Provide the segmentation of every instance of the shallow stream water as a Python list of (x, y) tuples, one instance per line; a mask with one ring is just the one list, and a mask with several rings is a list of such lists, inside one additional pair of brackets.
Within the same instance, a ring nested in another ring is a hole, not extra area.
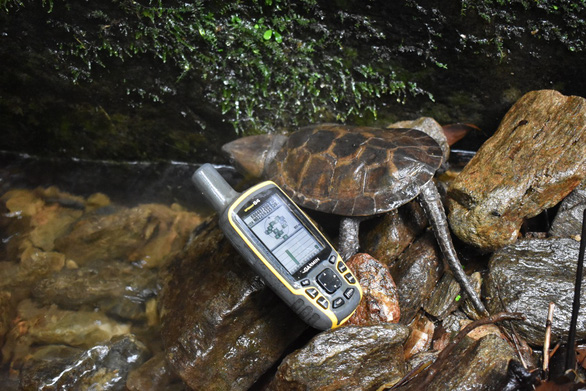
[[(162, 163), (90, 161), (75, 159), (44, 159), (10, 153), (0, 153), (0, 335), (1, 349), (0, 389), (36, 389), (50, 383), (49, 379), (60, 379), (57, 383), (67, 389), (83, 386), (76, 382), (89, 364), (96, 373), (111, 373), (111, 368), (101, 368), (95, 352), (99, 350), (113, 355), (118, 349), (134, 349), (139, 360), (122, 360), (127, 364), (120, 369), (125, 375), (89, 380), (108, 389), (123, 389), (124, 384), (116, 385), (115, 377), (121, 383), (131, 369), (162, 352), (157, 304), (160, 287), (159, 273), (167, 262), (183, 248), (194, 228), (211, 212), (189, 179), (198, 165), (176, 162)], [(240, 179), (232, 167), (218, 166), (219, 170), (232, 185)]]

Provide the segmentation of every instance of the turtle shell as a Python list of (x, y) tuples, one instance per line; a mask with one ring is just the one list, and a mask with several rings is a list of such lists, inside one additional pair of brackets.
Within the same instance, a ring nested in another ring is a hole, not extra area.
[(442, 152), (436, 141), (426, 134), (416, 129), (384, 129), (365, 127), (353, 127), (334, 124), (322, 124), (303, 128), (291, 134), (288, 139), (267, 168), (267, 176), (274, 181), (299, 204), (310, 209), (346, 216), (366, 216), (385, 212), (394, 209), (416, 197), (420, 191), (420, 187), (431, 180), (442, 161)]

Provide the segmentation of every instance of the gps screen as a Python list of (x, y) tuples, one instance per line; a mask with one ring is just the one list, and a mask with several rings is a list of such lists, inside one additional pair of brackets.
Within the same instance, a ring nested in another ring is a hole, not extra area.
[(296, 272), (316, 255), (325, 248), (305, 227), (289, 209), (281, 197), (277, 194), (273, 194), (251, 213), (242, 220), (251, 229), (263, 244), (267, 247), (291, 275)]

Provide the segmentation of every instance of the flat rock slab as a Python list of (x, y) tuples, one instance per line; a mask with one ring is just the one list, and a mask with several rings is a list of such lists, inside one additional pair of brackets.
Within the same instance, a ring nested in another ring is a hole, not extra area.
[(376, 390), (385, 385), (391, 386), (402, 378), (405, 368), (402, 345), (407, 339), (409, 332), (406, 326), (388, 323), (370, 326), (344, 326), (318, 334), (304, 347), (291, 354), (281, 363), (273, 380), (267, 388), (272, 391), (318, 390), (322, 391), (357, 390)]
[(448, 189), (449, 221), (454, 233), (466, 242), (487, 250), (493, 250), (514, 242), (524, 219), (535, 216), (545, 209), (556, 205), (586, 177), (586, 99), (575, 96), (565, 96), (553, 90), (541, 90), (528, 93), (515, 103), (503, 119), (497, 131), (481, 148)]
[[(489, 263), (489, 273), (487, 281), (487, 294), (493, 299), (487, 304), (492, 314), (503, 310), (523, 313), (526, 317), (526, 321), (516, 323), (516, 331), (530, 344), (542, 347), (549, 303), (554, 302), (555, 308), (552, 330), (552, 339), (563, 336), (566, 340), (570, 322), (576, 270), (580, 243), (572, 239), (562, 238), (550, 238), (548, 239), (531, 239), (521, 240), (494, 253)], [(583, 311), (578, 315), (577, 332), (577, 340), (586, 339), (586, 315)], [(582, 298), (586, 293), (586, 275), (582, 283)]]
[(160, 298), (161, 316), (161, 333), (168, 361), (185, 383), (195, 390), (246, 390), (279, 359), (285, 350), (307, 327), (262, 281), (236, 252), (218, 227), (216, 218), (198, 227), (196, 234), (183, 254), (171, 261), (163, 276), (163, 287)]

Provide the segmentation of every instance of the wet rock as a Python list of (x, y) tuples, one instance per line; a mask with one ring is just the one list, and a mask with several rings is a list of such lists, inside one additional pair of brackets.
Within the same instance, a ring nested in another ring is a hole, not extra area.
[(348, 267), (352, 270), (363, 290), (363, 297), (353, 316), (347, 322), (347, 324), (360, 325), (364, 325), (375, 324), (384, 322), (393, 323), (397, 323), (400, 317), (400, 313), (397, 289), (393, 280), (390, 274), (385, 266), (369, 255), (364, 253), (359, 253), (350, 258), (346, 263)]
[(430, 349), (432, 345), (432, 340), (435, 330), (435, 326), (433, 322), (423, 314), (419, 314), (409, 326), (410, 331), (409, 336), (404, 346), (404, 354), (405, 360), (408, 360), (415, 355), (426, 351)]
[(167, 363), (164, 352), (160, 352), (144, 363), (144, 364), (130, 372), (125, 386), (131, 391), (148, 391), (169, 390), (173, 384), (177, 384), (180, 388), (182, 384), (180, 378), (172, 370), (169, 364)]
[(99, 212), (109, 212), (98, 209), (95, 213), (85, 216), (74, 225), (71, 232), (56, 241), (56, 249), (74, 261), (80, 266), (96, 260), (125, 260), (140, 263), (149, 268), (159, 267), (181, 250), (185, 244), (192, 230), (201, 222), (201, 218), (196, 214), (189, 212), (183, 211), (178, 207), (171, 208), (158, 204), (145, 204), (129, 209), (123, 208), (104, 215)]
[(404, 324), (409, 324), (416, 314), (431, 294), (439, 280), (442, 269), (439, 250), (437, 246), (435, 238), (431, 232), (428, 232), (418, 239), (394, 262), (389, 266), (390, 272), (396, 284), (399, 296), (399, 300), (401, 311), (401, 322)]
[[(442, 277), (424, 306), (426, 312), (436, 318), (441, 320), (460, 306), (470, 317), (475, 319), (479, 317), (470, 301), (466, 298), (462, 297), (461, 289), (451, 273), (445, 273)], [(477, 272), (468, 277), (476, 292), (480, 295), (482, 280), (480, 274)]]
[(65, 268), (59, 272), (38, 282), (32, 292), (37, 301), (45, 305), (53, 303), (65, 309), (76, 309), (84, 308), (88, 309), (99, 308), (104, 312), (119, 318), (134, 320), (146, 320), (146, 302), (157, 295), (159, 289), (157, 274), (154, 270), (139, 267), (135, 265), (120, 261), (97, 261), (73, 270)]
[(549, 235), (557, 237), (575, 237), (581, 235), (581, 231), (583, 216), (583, 212), (586, 207), (586, 181), (583, 181), (580, 185), (569, 194), (562, 202), (554, 219), (550, 230)]
[(384, 386), (391, 386), (402, 378), (405, 368), (402, 345), (408, 336), (408, 328), (402, 325), (389, 323), (370, 326), (344, 326), (318, 334), (304, 347), (287, 356), (278, 369), (275, 377), (268, 387), (270, 391), (313, 390), (376, 390)]
[(361, 239), (363, 249), (384, 264), (388, 265), (398, 257), (424, 230), (428, 223), (423, 210), (417, 202), (411, 202), (395, 210), (390, 211), (381, 217), (362, 223), (361, 232), (366, 232)]
[(163, 277), (163, 287), (160, 298), (162, 336), (168, 360), (172, 367), (191, 388), (211, 390), (246, 390), (281, 357), (286, 347), (307, 327), (262, 281), (248, 266), (224, 237), (214, 219), (201, 225), (185, 251), (168, 265)]
[(428, 366), (434, 362), (437, 358), (439, 352), (435, 351), (427, 351), (421, 352), (416, 354), (412, 356), (406, 361), (407, 373), (413, 371), (422, 369)]
[(386, 128), (413, 128), (424, 132), (435, 140), (441, 148), (444, 162), (448, 160), (450, 152), (450, 147), (448, 144), (448, 140), (442, 127), (436, 120), (430, 117), (421, 117), (415, 120), (410, 120), (397, 122), (390, 125)]
[(428, 300), (424, 306), (425, 311), (434, 317), (439, 319), (443, 319), (448, 314), (456, 309), (459, 304), (458, 302), (460, 298), (460, 287), (454, 278), (450, 273), (445, 273), (442, 277)]
[(12, 361), (12, 365), (17, 367), (21, 360), (29, 354), (32, 346), (52, 344), (63, 344), (76, 347), (90, 348), (98, 343), (109, 340), (115, 336), (126, 334), (130, 332), (130, 325), (116, 322), (102, 313), (93, 311), (70, 311), (60, 310), (56, 306), (40, 307), (30, 300), (24, 300), (17, 306), (17, 317), (18, 321), (8, 334), (6, 343), (2, 349), (3, 362)]
[(466, 337), (453, 351), (448, 360), (444, 360), (439, 367), (433, 380), (423, 388), (419, 388), (421, 383), (421, 378), (414, 379), (406, 386), (396, 389), (402, 391), (419, 389), (444, 391), (445, 390), (500, 390), (506, 382), (506, 375), (508, 362), (515, 357), (514, 351), (506, 341), (495, 335), (489, 335), (476, 341)]
[(132, 335), (118, 336), (103, 344), (98, 344), (81, 353), (57, 359), (53, 354), (49, 354), (44, 357), (39, 352), (26, 363), (21, 373), (21, 390), (27, 390), (54, 389), (58, 390), (73, 389), (118, 390), (122, 391), (126, 389), (125, 384), (129, 372), (143, 363), (149, 355), (145, 346)]
[[(557, 338), (566, 338), (570, 322), (576, 269), (578, 257), (579, 243), (573, 239), (557, 238), (533, 239), (521, 240), (494, 253), (490, 260), (487, 282), (487, 293), (492, 299), (488, 304), (491, 314), (505, 309), (511, 312), (520, 312), (526, 315), (526, 320), (515, 325), (517, 331), (529, 344), (541, 346), (543, 342), (549, 302), (556, 303), (552, 328), (552, 342)], [(578, 315), (577, 340), (586, 338), (586, 314), (582, 313)], [(582, 298), (586, 292), (586, 276), (583, 276)]]
[(586, 177), (586, 99), (575, 96), (565, 96), (553, 90), (542, 90), (528, 93), (515, 103), (503, 119), (496, 133), (482, 147), (451, 185), (448, 192), (450, 225), (457, 236), (466, 242), (487, 250), (493, 250), (514, 242), (518, 236), (519, 230), (525, 218), (536, 216), (540, 212), (557, 204)]

